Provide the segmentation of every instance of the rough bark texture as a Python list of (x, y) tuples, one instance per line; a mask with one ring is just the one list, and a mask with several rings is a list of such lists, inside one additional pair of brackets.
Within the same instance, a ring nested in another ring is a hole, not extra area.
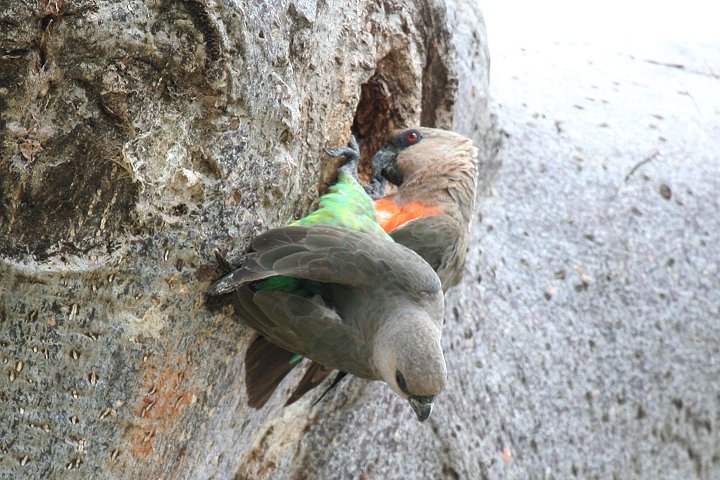
[[(307, 213), (332, 177), (336, 164), (321, 154), (322, 148), (345, 144), (352, 126), (359, 132), (366, 159), (391, 127), (417, 123), (446, 128), (457, 126), (483, 146), (483, 163), (490, 167), (494, 147), (486, 98), (488, 62), (484, 28), (476, 6), (435, 1), (206, 1), (6, 0), (0, 16), (0, 356), (0, 470), (2, 478), (245, 478), (377, 476), (437, 475), (464, 458), (448, 440), (441, 414), (431, 426), (417, 424), (410, 410), (380, 384), (354, 380), (314, 408), (309, 398), (283, 410), (281, 394), (259, 412), (245, 407), (242, 355), (251, 333), (227, 311), (207, 310), (203, 292), (217, 275), (212, 251), (241, 252), (253, 235)], [(468, 96), (473, 102), (456, 103), (458, 96)]]

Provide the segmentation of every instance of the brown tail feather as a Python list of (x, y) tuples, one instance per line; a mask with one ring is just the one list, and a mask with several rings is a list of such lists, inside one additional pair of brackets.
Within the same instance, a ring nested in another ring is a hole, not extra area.
[(314, 388), (325, 380), (333, 370), (316, 362), (312, 362), (310, 366), (294, 390), (291, 396), (286, 403), (285, 407), (297, 401), (306, 393)]
[(299, 362), (289, 363), (295, 354), (279, 347), (260, 336), (256, 336), (248, 347), (245, 357), (245, 380), (248, 403), (253, 409), (258, 409), (264, 406), (281, 381), (294, 367)]

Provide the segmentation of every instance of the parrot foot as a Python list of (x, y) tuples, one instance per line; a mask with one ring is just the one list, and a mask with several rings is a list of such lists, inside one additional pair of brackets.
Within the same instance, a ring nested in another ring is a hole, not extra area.
[(347, 173), (357, 180), (358, 176), (358, 168), (360, 156), (360, 150), (354, 135), (352, 135), (347, 147), (345, 147), (333, 150), (324, 149), (326, 154), (332, 157), (337, 157), (344, 156), (347, 162), (338, 169)]
[(385, 196), (385, 191), (387, 184), (387, 180), (385, 180), (383, 176), (379, 178), (372, 178), (367, 186), (364, 187), (369, 197), (373, 200), (377, 200)]

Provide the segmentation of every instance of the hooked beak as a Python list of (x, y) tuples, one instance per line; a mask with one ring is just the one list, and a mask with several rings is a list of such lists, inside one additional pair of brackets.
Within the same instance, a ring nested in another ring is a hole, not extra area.
[(402, 184), (402, 177), (395, 166), (394, 163), (397, 153), (393, 148), (383, 148), (376, 152), (371, 162), (372, 168), (372, 175), (374, 179), (379, 180), (383, 177), (396, 185)]
[(432, 411), (434, 403), (435, 396), (425, 397), (412, 396), (407, 399), (415, 412), (417, 417), (420, 422), (423, 422), (428, 419)]

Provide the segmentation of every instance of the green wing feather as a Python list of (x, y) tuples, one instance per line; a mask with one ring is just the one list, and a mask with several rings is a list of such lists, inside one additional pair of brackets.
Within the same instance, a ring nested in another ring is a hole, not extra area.
[(380, 236), (389, 241), (393, 241), (391, 237), (386, 233), (377, 222), (374, 204), (358, 181), (349, 172), (339, 171), (338, 182), (329, 188), (329, 192), (321, 197), (319, 208), (307, 216), (290, 224), (292, 226), (306, 226), (323, 224), (342, 227), (366, 233)]
[[(328, 193), (322, 196), (319, 202), (319, 208), (303, 218), (291, 223), (290, 226), (301, 226), (324, 225), (338, 226), (382, 237), (389, 241), (393, 241), (392, 237), (387, 234), (377, 222), (374, 203), (357, 180), (348, 172), (341, 170), (338, 175), (338, 182), (331, 186)], [(276, 276), (255, 284), (256, 289), (267, 291), (281, 291), (307, 297), (320, 293), (321, 287), (318, 283), (291, 277)]]

